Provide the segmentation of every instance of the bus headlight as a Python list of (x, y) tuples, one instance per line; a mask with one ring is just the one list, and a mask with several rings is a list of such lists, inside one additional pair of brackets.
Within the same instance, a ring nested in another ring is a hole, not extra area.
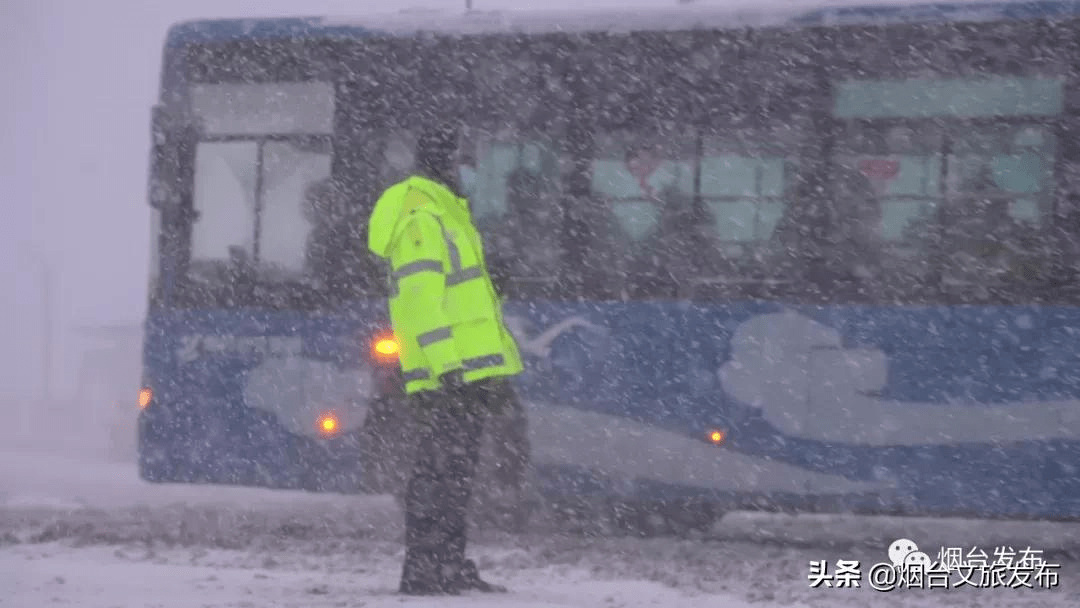
[(153, 396), (153, 392), (151, 388), (147, 387), (144, 387), (139, 390), (137, 403), (140, 410), (144, 410), (151, 404)]

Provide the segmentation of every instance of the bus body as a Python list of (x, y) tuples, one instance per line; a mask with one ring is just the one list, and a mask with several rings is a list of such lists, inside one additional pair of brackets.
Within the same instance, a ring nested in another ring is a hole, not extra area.
[(528, 369), (514, 381), (526, 406), (536, 487), (548, 498), (594, 497), (646, 502), (689, 500), (730, 508), (1064, 519), (1080, 516), (1080, 296), (1076, 283), (1080, 142), (1079, 2), (1027, 2), (1012, 4), (850, 8), (733, 18), (690, 8), (631, 16), (610, 14), (415, 16), (347, 20), (285, 19), (183, 23), (172, 28), (165, 46), (160, 104), (155, 108), (150, 200), (155, 220), (154, 263), (144, 349), (145, 404), (138, 423), (141, 476), (152, 481), (235, 484), (345, 492), (370, 491), (364, 467), (374, 457), (361, 431), (376, 402), (401, 398), (385, 312), (387, 273), (366, 251), (366, 217), (381, 190), (408, 173), (416, 133), (428, 120), (453, 118), (466, 126), (460, 173)]

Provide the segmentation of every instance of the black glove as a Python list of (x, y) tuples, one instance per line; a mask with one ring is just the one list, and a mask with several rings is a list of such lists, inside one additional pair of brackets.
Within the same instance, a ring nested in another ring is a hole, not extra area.
[(444, 389), (449, 389), (451, 390), (463, 387), (465, 383), (463, 376), (463, 370), (458, 369), (442, 374), (439, 378), (441, 384)]

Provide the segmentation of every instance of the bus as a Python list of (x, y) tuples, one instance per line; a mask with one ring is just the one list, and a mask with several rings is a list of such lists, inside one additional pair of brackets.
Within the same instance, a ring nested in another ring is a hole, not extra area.
[(734, 509), (1062, 520), (1080, 516), (1080, 77), (1080, 1), (850, 7), (734, 13), (690, 6), (631, 13), (444, 13), (184, 22), (168, 31), (153, 127), (149, 192), (154, 238), (138, 427), (139, 474), (152, 482), (231, 484), (350, 493), (379, 491), (376, 476), (390, 456), (377, 441), (402, 430), (404, 408), (387, 311), (388, 273), (366, 250), (367, 217), (380, 191), (410, 172), (416, 135), (428, 123), (451, 120), (463, 125), (459, 173), (527, 366), (514, 382), (526, 413), (531, 485), (544, 500), (636, 505), (691, 505), (712, 516)]

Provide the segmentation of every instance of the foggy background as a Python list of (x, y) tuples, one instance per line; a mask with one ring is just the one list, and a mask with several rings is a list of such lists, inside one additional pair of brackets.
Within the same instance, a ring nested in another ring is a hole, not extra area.
[[(90, 406), (89, 400), (125, 399), (133, 414), (137, 384), (137, 351), (137, 330), (145, 308), (150, 233), (145, 193), (151, 107), (156, 99), (161, 48), (168, 26), (177, 21), (201, 18), (318, 15), (361, 15), (372, 7), (382, 11), (406, 7), (463, 9), (465, 0), (403, 0), (392, 3), (374, 0), (97, 0), (0, 0), (0, 291), (0, 430), (24, 428), (10, 422), (46, 401), (68, 413)], [(527, 9), (676, 6), (677, 0), (474, 0), (474, 9), (520, 8)], [(121, 380), (104, 380), (116, 397), (87, 394), (87, 378), (110, 366), (122, 369)], [(812, 6), (824, 3), (813, 0), (698, 0), (695, 4)], [(85, 327), (106, 325), (124, 328), (108, 336), (88, 336)], [(831, 0), (823, 4), (871, 4), (881, 0)], [(125, 346), (109, 354), (107, 342), (126, 339)], [(98, 366), (98, 372), (86, 370), (87, 361)], [(114, 364), (109, 357), (126, 359)]]

